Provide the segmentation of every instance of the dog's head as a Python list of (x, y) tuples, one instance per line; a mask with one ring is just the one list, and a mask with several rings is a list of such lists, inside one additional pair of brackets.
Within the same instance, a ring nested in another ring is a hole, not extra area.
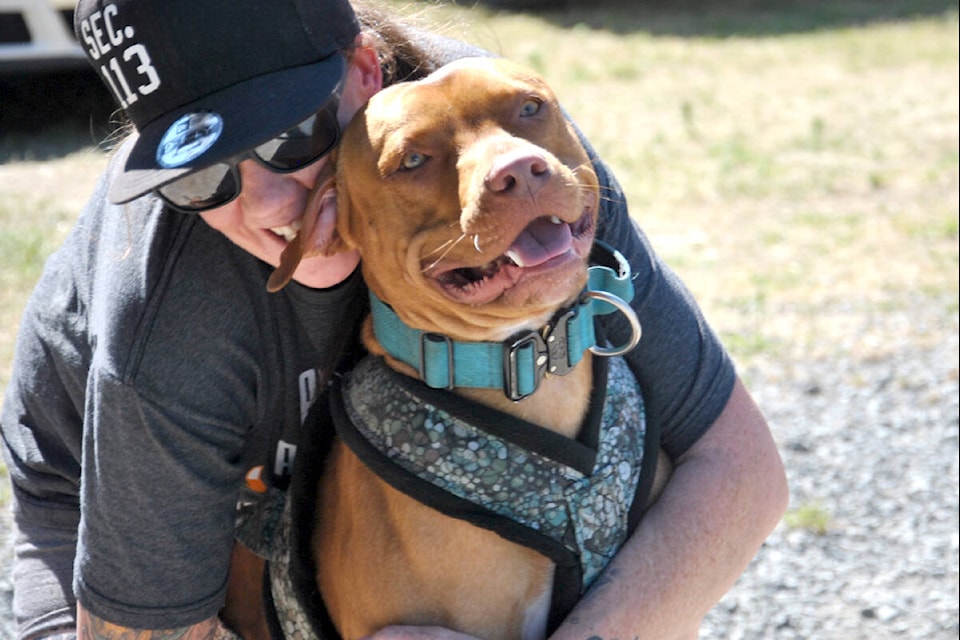
[(417, 82), (394, 85), (375, 95), (345, 131), (337, 156), (338, 231), (344, 244), (360, 250), (366, 282), (408, 325), (466, 340), (501, 340), (521, 328), (538, 328), (560, 307), (573, 301), (585, 285), (587, 260), (594, 235), (599, 203), (599, 186), (589, 158), (546, 82), (536, 73), (501, 59), (478, 58), (458, 61)]

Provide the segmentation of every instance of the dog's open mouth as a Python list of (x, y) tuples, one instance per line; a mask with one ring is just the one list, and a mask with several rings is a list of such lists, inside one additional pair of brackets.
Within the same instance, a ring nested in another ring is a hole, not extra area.
[(555, 216), (538, 217), (526, 226), (503, 253), (493, 260), (477, 266), (457, 266), (438, 264), (427, 273), (449, 297), (462, 302), (472, 304), (482, 304), (492, 301), (532, 271), (545, 271), (570, 258), (581, 259), (576, 245), (592, 238), (593, 216), (587, 213), (573, 223), (565, 223)]

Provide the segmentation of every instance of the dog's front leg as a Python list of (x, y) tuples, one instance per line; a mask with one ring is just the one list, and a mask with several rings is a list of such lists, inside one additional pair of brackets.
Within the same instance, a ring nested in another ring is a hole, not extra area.
[(262, 587), (265, 564), (264, 560), (239, 543), (235, 543), (231, 561), (230, 573), (225, 606), (221, 612), (221, 618), (226, 626), (246, 640), (271, 640), (264, 613)]

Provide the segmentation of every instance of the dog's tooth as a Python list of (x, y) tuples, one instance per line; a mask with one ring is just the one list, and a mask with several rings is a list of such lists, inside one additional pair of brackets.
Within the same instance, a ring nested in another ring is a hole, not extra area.
[(516, 265), (522, 267), (524, 266), (523, 261), (520, 255), (516, 250), (512, 249), (508, 249), (504, 255), (509, 259)]
[(559, 217), (555, 216), (550, 216), (550, 222), (557, 225), (564, 224), (563, 222)]

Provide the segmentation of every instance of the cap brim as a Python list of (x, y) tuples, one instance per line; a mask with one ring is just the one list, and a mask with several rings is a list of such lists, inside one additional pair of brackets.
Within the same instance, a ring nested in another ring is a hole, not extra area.
[[(346, 64), (342, 55), (334, 54), (319, 62), (256, 77), (181, 107), (150, 123), (124, 144), (118, 152), (123, 169), (109, 189), (109, 199), (116, 204), (128, 202), (184, 175), (233, 157), (278, 135), (311, 115), (326, 102), (343, 77)], [(171, 125), (183, 115), (197, 112), (216, 112), (223, 120), (223, 133), (202, 155), (176, 168), (162, 168), (158, 162), (157, 151), (163, 137)]]

